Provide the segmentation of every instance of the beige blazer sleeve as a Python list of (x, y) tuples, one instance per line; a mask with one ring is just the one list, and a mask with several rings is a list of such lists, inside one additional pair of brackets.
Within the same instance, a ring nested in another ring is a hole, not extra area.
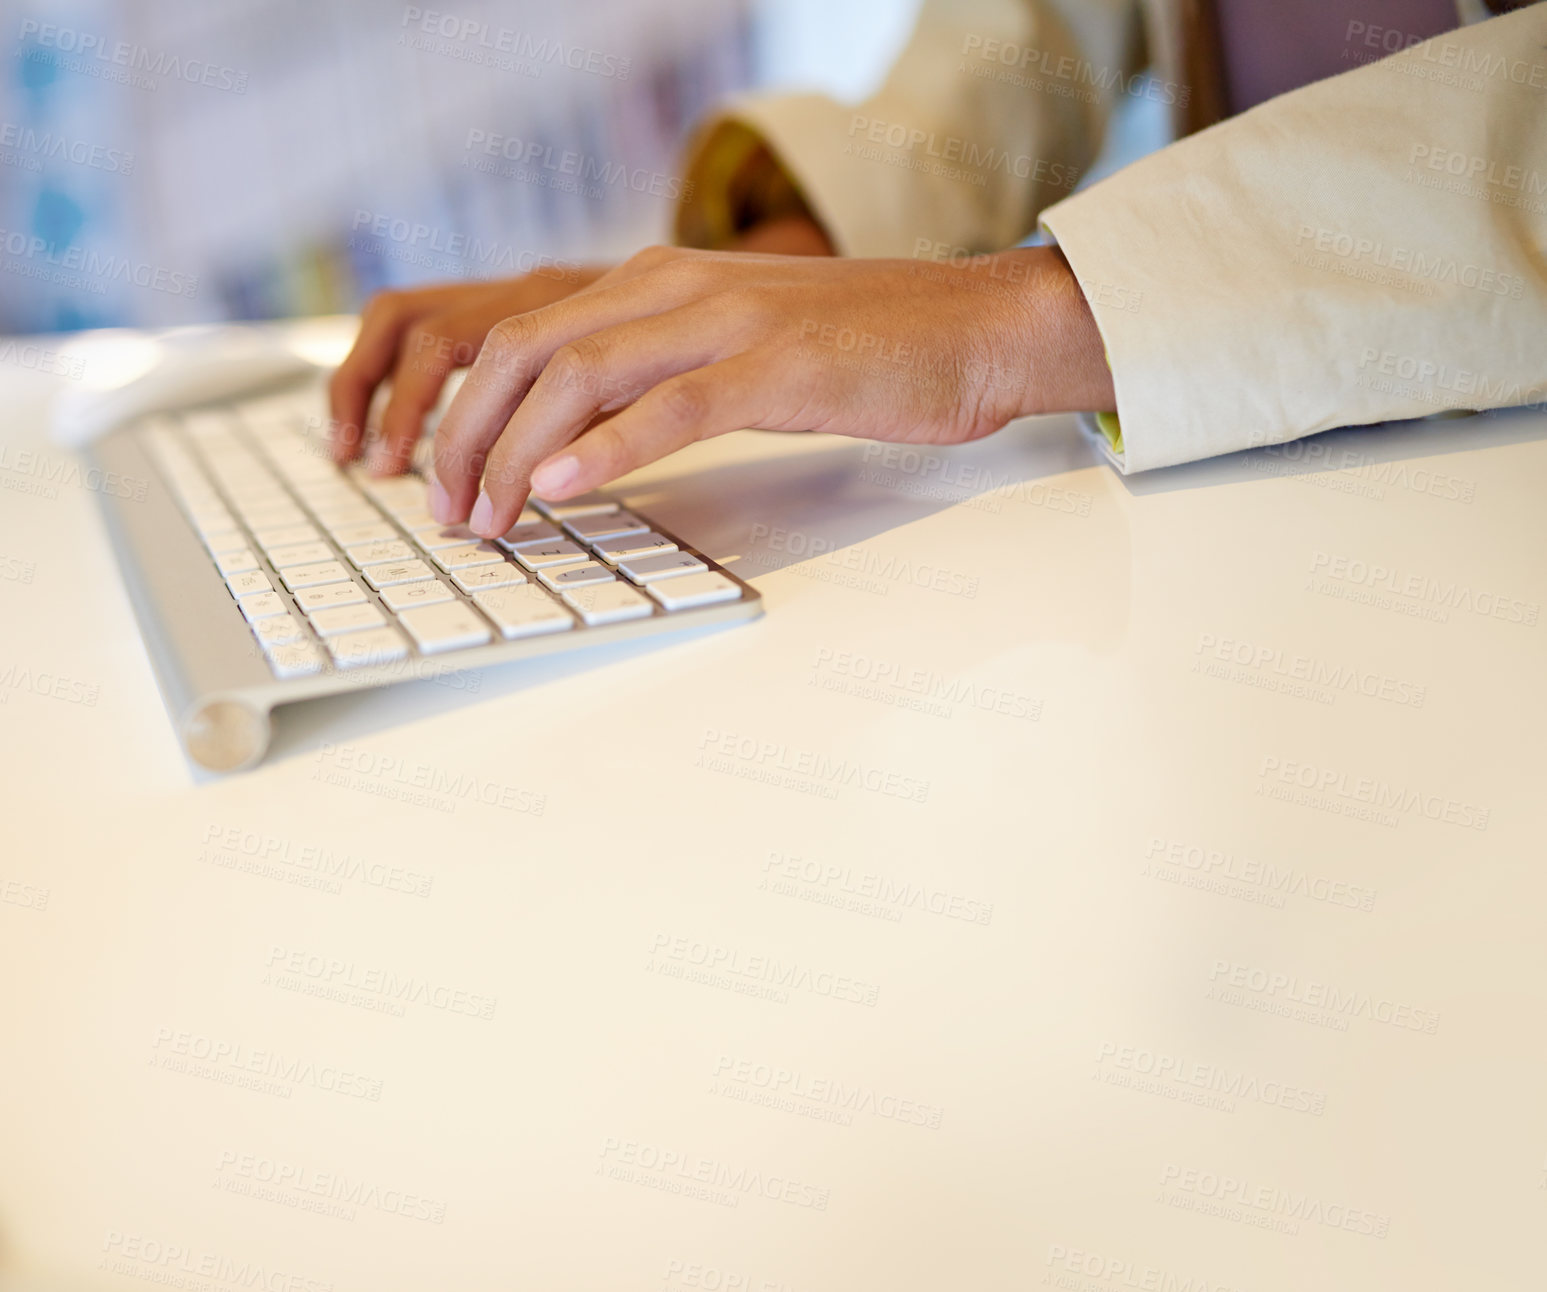
[(1170, 146), (1044, 212), (1041, 220), (1062, 247), (1091, 302), (1114, 375), (1121, 432), (1121, 466), (1132, 472), (1298, 437), (1328, 428), (1421, 416), (1449, 409), (1489, 409), (1547, 400), (1547, 4), (1539, 4), (1429, 40), (1393, 57), (1306, 87)]
[(688, 191), (710, 199), (717, 183), (711, 165), (719, 133), (730, 123), (750, 127), (772, 151), (842, 255), (912, 256), (929, 244), (972, 252), (1000, 250), (1031, 233), (1040, 209), (1068, 195), (1099, 146), (1112, 101), (1130, 83), (1139, 46), (1139, 16), (1133, 0), (925, 0), (913, 36), (876, 95), (852, 106), (816, 94), (745, 97), (732, 103), (696, 134), (685, 172)]

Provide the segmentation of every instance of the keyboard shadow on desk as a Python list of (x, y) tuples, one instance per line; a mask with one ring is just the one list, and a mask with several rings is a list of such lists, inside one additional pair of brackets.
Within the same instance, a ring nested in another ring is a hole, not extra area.
[[(735, 623), (684, 629), (681, 633), (668, 633), (451, 673), (440, 679), (409, 681), (281, 705), (272, 710), (272, 739), (263, 763), (271, 766), (298, 756), (316, 755), (324, 745), (338, 746), (468, 707), (627, 662), (665, 649), (686, 650), (744, 626)], [(199, 774), (215, 784), (224, 778), (216, 774)]]
[(1510, 409), (1464, 417), (1412, 420), (1330, 430), (1289, 442), (1121, 477), (1124, 487), (1135, 496), (1282, 478), (1316, 479), (1333, 475), (1348, 480), (1350, 493), (1362, 482), (1365, 488), (1415, 489), (1421, 492), (1444, 491), (1452, 500), (1470, 501), (1462, 492), (1469, 481), (1461, 474), (1403, 467), (1405, 463), (1426, 458), (1547, 439), (1547, 416), (1537, 409)]
[(1071, 418), (1038, 418), (1019, 421), (982, 440), (956, 446), (890, 445), (835, 436), (780, 435), (790, 451), (650, 480), (638, 488), (622, 490), (630, 501), (747, 580), (863, 543), (955, 506), (980, 507), (991, 494), (1029, 489), (1057, 477), (1103, 465), (1103, 459)]

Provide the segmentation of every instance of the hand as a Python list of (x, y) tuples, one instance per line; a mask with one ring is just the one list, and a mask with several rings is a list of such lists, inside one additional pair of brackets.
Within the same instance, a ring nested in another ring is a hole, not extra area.
[(663, 247), (646, 250), (570, 299), (504, 320), (494, 328), (437, 430), (430, 507), (443, 524), (464, 521), (485, 538), (500, 535), (514, 523), (530, 491), (557, 501), (585, 492), (697, 440), (744, 427), (818, 431), (913, 443), (956, 444), (987, 435), (1020, 415), (1071, 409), (1112, 409), (1115, 397), (1095, 321), (1066, 261), (1056, 248), (1019, 249), (954, 266), (915, 261), (834, 259), (687, 251)]
[[(599, 280), (607, 271), (605, 267), (553, 268), (512, 279), (379, 293), (368, 302), (352, 349), (333, 377), (330, 392), (334, 460), (344, 464), (358, 457), (368, 408), (378, 387), (390, 377), (392, 389), (370, 465), (374, 475), (397, 474), (406, 468), (422, 429), (423, 416), (434, 406), (451, 371), (472, 364), (490, 329), (504, 318), (559, 301)], [(833, 250), (825, 232), (810, 216), (794, 215), (766, 222), (741, 233), (734, 245), (739, 249), (786, 254), (831, 255)]]
[(390, 377), (393, 391), (384, 411), (370, 466), (374, 474), (387, 475), (405, 470), (421, 432), (424, 415), (434, 406), (452, 369), (470, 365), (491, 328), (506, 317), (556, 302), (602, 277), (605, 268), (552, 268), (510, 280), (448, 285), (379, 293), (367, 303), (353, 348), (331, 379), (332, 453), (338, 463), (353, 461), (359, 454), (367, 412), (376, 389)]

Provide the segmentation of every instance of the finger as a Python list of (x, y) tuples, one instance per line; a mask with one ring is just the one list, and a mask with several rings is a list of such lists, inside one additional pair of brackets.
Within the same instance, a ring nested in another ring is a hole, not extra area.
[(430, 490), (431, 509), (442, 524), (466, 521), (476, 496), (485, 458), (535, 380), (558, 349), (576, 339), (637, 318), (652, 317), (709, 293), (724, 277), (705, 261), (671, 261), (657, 270), (606, 288), (598, 287), (537, 310), (507, 318), (492, 329), (467, 378), (439, 424), (435, 438), (436, 479)]
[(797, 407), (801, 397), (784, 385), (772, 356), (750, 350), (729, 359), (670, 377), (629, 407), (585, 432), (561, 451), (538, 464), (532, 475), (533, 491), (546, 500), (561, 501), (610, 482), (694, 442), (737, 429), (781, 422)]
[(483, 298), (449, 312), (424, 317), (404, 329), (393, 369), (391, 395), (381, 417), (380, 436), (373, 451), (370, 470), (377, 475), (395, 474), (405, 469), (423, 429), (424, 417), (439, 399), (449, 372), (472, 363), (490, 328), (510, 312), (510, 304), (502, 295)]
[(442, 307), (462, 288), (451, 286), (408, 292), (382, 292), (370, 300), (362, 314), (361, 326), (351, 349), (330, 381), (330, 413), (333, 423), (332, 443), (335, 460), (348, 461), (357, 456), (371, 396), (394, 362), (403, 329), (418, 317)]
[(736, 293), (723, 293), (657, 316), (637, 319), (579, 338), (556, 351), (507, 424), (488, 456), (479, 496), (469, 522), (475, 533), (495, 538), (514, 524), (528, 496), (530, 476), (535, 466), (585, 430), (599, 414), (627, 406), (663, 381), (685, 371), (700, 368), (742, 350), (754, 329), (759, 312), (740, 308)]

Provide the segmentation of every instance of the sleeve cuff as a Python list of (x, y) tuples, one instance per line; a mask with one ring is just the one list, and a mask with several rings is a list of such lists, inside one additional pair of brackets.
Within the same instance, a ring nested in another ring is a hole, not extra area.
[[(676, 236), (685, 246), (725, 246), (739, 229), (757, 220), (803, 211), (821, 225), (838, 255), (908, 255), (913, 242), (892, 236), (875, 217), (876, 204), (855, 185), (851, 158), (834, 157), (830, 140), (847, 138), (850, 110), (818, 94), (742, 99), (704, 125), (689, 146), (683, 175), (692, 197), (678, 212)], [(759, 154), (779, 180), (742, 174), (748, 162)]]
[(1109, 412), (1096, 412), (1093, 417), (1098, 431), (1104, 438), (1111, 452), (1121, 458), (1124, 452), (1122, 430), (1118, 413)]
[(703, 131), (691, 152), (683, 186), (685, 199), (678, 212), (674, 237), (679, 245), (718, 250), (731, 244), (738, 234), (759, 223), (797, 214), (810, 215), (810, 207), (790, 173), (757, 132), (734, 118), (719, 118)]

